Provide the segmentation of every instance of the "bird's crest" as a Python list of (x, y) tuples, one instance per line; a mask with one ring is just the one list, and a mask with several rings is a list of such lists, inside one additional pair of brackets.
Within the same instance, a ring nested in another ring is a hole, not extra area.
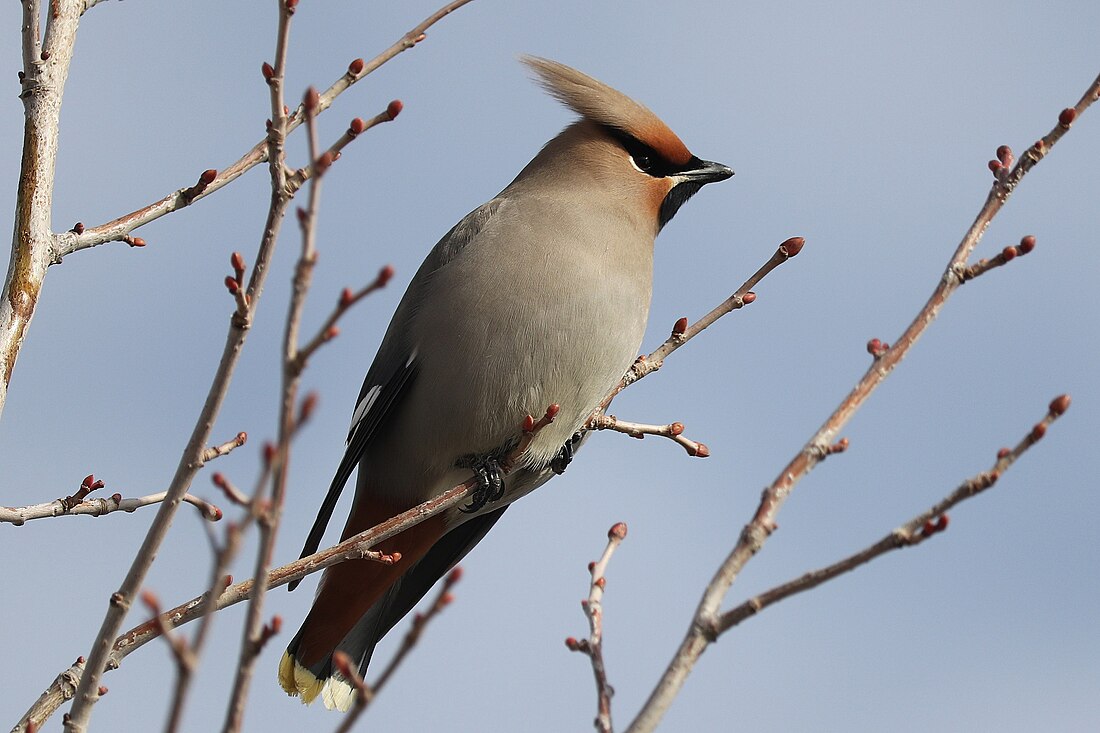
[(522, 56), (521, 61), (534, 71), (542, 85), (550, 94), (581, 116), (599, 124), (607, 126), (632, 137), (648, 146), (670, 163), (681, 165), (691, 160), (693, 156), (676, 134), (649, 109), (622, 93), (597, 80), (561, 63), (533, 56)]

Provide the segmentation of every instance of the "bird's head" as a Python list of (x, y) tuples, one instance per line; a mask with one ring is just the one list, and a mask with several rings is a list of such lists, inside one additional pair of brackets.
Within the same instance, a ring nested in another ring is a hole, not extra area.
[(582, 117), (552, 141), (528, 169), (541, 165), (566, 166), (575, 172), (599, 177), (603, 186), (627, 194), (632, 204), (643, 208), (645, 215), (655, 220), (657, 231), (670, 220), (684, 203), (705, 184), (730, 178), (734, 173), (727, 165), (703, 160), (692, 154), (676, 134), (649, 109), (622, 93), (566, 65), (542, 58), (526, 56), (521, 59), (537, 76), (543, 87), (554, 97)]

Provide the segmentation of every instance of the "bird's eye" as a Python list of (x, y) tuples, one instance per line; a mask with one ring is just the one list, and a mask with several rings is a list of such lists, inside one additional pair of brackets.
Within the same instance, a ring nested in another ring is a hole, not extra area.
[(634, 166), (643, 173), (650, 173), (653, 167), (653, 160), (650, 155), (642, 154), (636, 154), (631, 157)]

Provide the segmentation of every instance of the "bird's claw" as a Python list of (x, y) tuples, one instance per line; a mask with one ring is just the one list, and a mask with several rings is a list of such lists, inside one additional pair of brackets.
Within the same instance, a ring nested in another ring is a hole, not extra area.
[(576, 432), (562, 447), (557, 456), (551, 461), (550, 466), (556, 475), (562, 475), (573, 459), (577, 448), (583, 436), (583, 432)]
[(502, 469), (499, 460), (493, 457), (482, 456), (470, 458), (460, 462), (473, 470), (478, 480), (478, 485), (474, 490), (469, 504), (460, 508), (463, 513), (473, 513), (479, 511), (488, 503), (497, 501), (504, 496), (505, 488)]

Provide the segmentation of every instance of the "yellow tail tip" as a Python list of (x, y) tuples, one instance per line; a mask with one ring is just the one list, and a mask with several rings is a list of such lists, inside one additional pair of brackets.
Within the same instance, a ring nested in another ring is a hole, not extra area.
[(289, 696), (300, 696), (304, 704), (310, 704), (320, 693), (326, 681), (317, 678), (312, 672), (297, 661), (289, 652), (284, 652), (279, 667), (279, 681), (282, 688)]

